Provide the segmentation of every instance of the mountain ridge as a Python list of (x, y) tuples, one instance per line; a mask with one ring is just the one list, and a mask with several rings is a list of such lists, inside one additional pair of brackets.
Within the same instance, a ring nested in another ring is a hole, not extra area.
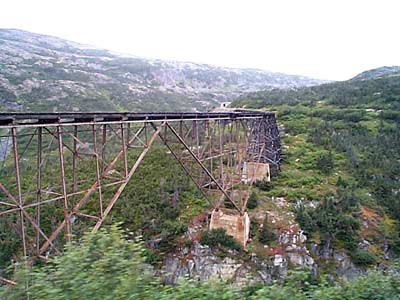
[(252, 92), (242, 95), (233, 101), (233, 106), (242, 106), (256, 108), (262, 108), (266, 106), (270, 106), (286, 104), (292, 105), (313, 103), (315, 104), (321, 101), (325, 101), (331, 104), (349, 108), (362, 107), (366, 109), (380, 109), (384, 108), (395, 110), (400, 110), (400, 73), (395, 70), (396, 67), (383, 67), (377, 69), (367, 70), (346, 81), (342, 81), (332, 82), (314, 86), (294, 88), (290, 89), (282, 90), (277, 89)]
[(196, 63), (169, 61), (136, 57), (69, 41), (55, 37), (31, 33), (15, 29), (0, 29), (0, 108), (9, 111), (32, 110), (70, 111), (113, 110), (151, 111), (168, 110), (191, 110), (204, 111), (225, 101), (230, 101), (245, 93), (262, 89), (283, 88), (314, 85), (326, 82), (298, 75), (291, 75), (248, 68), (244, 69), (228, 68)]
[(365, 80), (390, 76), (396, 73), (400, 73), (400, 66), (382, 66), (382, 67), (371, 69), (360, 73), (354, 77), (349, 80)]

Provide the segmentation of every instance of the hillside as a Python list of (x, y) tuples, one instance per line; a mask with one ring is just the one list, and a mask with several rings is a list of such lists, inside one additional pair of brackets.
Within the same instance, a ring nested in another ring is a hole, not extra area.
[(383, 109), (381, 108), (396, 110), (400, 110), (400, 71), (396, 72), (390, 72), (385, 75), (374, 78), (373, 74), (371, 79), (357, 80), (353, 80), (356, 78), (363, 78), (368, 74), (375, 73), (375, 69), (358, 75), (352, 80), (322, 84), (321, 85), (302, 88), (296, 88), (281, 90), (276, 89), (253, 92), (242, 96), (235, 100), (234, 106), (246, 106), (254, 108), (261, 108), (272, 105), (279, 105), (286, 104), (290, 105), (305, 104), (316, 105), (319, 101), (323, 101), (323, 103), (341, 107), (373, 109)]
[(377, 69), (368, 70), (359, 74), (353, 78), (351, 79), (354, 80), (365, 80), (382, 77), (388, 76), (392, 74), (395, 76), (397, 75), (392, 73), (399, 73), (400, 71), (400, 66), (394, 66), (388, 67), (390, 66), (383, 66), (385, 67), (375, 68)]
[(245, 93), (264, 89), (306, 86), (318, 84), (323, 82), (302, 76), (296, 76), (251, 69), (233, 69), (200, 64), (148, 59), (115, 53), (105, 50), (64, 40), (59, 38), (10, 29), (0, 29), (0, 109), (4, 111), (122, 111), (127, 111), (206, 110), (222, 101), (229, 101)]
[[(209, 206), (175, 160), (171, 160), (161, 145), (151, 150), (143, 162), (142, 169), (126, 188), (125, 200), (116, 204), (111, 213), (111, 218), (123, 224), (123, 228), (142, 237), (147, 248), (144, 252), (145, 260), (164, 274), (162, 280), (168, 283), (179, 283), (179, 278), (187, 276), (195, 280), (206, 281), (212, 278), (219, 278), (237, 285), (252, 283), (271, 283), (275, 280), (282, 281), (291, 269), (300, 268), (311, 270), (313, 280), (317, 282), (327, 275), (332, 280), (353, 279), (366, 274), (367, 269), (376, 266), (381, 270), (394, 271), (394, 262), (400, 253), (400, 194), (398, 189), (400, 178), (400, 148), (399, 77), (391, 76), (366, 80), (352, 80), (296, 89), (264, 91), (250, 94), (233, 104), (238, 107), (276, 110), (282, 133), (284, 161), (280, 173), (269, 182), (259, 181), (255, 183), (247, 206), (251, 222), (249, 241), (244, 252), (226, 232), (208, 231)], [(9, 266), (12, 255), (21, 252), (15, 233), (0, 223), (0, 269)], [(13, 166), (12, 157), (8, 157), (0, 174), (0, 182), (9, 182)], [(25, 168), (31, 175), (25, 184), (35, 187), (35, 168)], [(79, 166), (95, 177), (90, 165), (83, 163)], [(24, 162), (35, 161), (35, 149), (30, 158), (28, 150)], [(75, 229), (79, 233), (85, 232), (84, 225), (77, 223)], [(54, 225), (42, 215), (42, 220), (50, 229)], [(54, 167), (48, 172), (58, 172)], [(3, 217), (0, 222), (10, 221)]]
[[(275, 110), (285, 133), (283, 137), (285, 158), (280, 176), (268, 186), (261, 186), (261, 195), (271, 198), (282, 198), (291, 203), (292, 210), (296, 212), (296, 218), (307, 237), (307, 243), (321, 270), (348, 277), (357, 276), (364, 271), (356, 266), (378, 265), (383, 269), (390, 269), (392, 259), (396, 258), (400, 253), (400, 79), (398, 72), (390, 72), (386, 74), (370, 75), (371, 79), (355, 80), (325, 84), (320, 86), (280, 91), (276, 90), (251, 93), (234, 102), (235, 107), (257, 108)], [(354, 77), (361, 79), (367, 74), (377, 74), (374, 70)]]

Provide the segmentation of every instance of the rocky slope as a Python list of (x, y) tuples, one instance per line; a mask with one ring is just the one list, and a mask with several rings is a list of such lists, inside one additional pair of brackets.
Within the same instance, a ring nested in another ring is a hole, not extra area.
[(374, 69), (365, 71), (359, 74), (350, 80), (366, 80), (370, 79), (379, 78), (387, 76), (392, 76), (390, 75), (396, 76), (396, 72), (398, 77), (399, 76), (400, 68), (400, 66), (385, 66), (378, 68)]
[[(338, 247), (330, 247), (325, 255), (323, 247), (304, 232), (297, 221), (295, 216), (296, 204), (288, 202), (285, 198), (273, 197), (269, 199), (261, 199), (259, 208), (250, 212), (253, 223), (252, 231), (261, 230), (263, 221), (266, 213), (271, 223), (270, 228), (276, 235), (275, 240), (265, 244), (257, 242), (254, 236), (250, 239), (245, 253), (241, 253), (231, 250), (226, 253), (222, 253), (206, 245), (202, 245), (199, 240), (199, 232), (207, 227), (207, 223), (191, 223), (186, 234), (183, 238), (191, 242), (172, 253), (168, 254), (163, 261), (163, 273), (166, 283), (175, 283), (184, 276), (197, 281), (202, 281), (220, 279), (236, 286), (243, 286), (255, 284), (270, 284), (274, 281), (283, 281), (290, 269), (298, 269), (309, 270), (313, 276), (328, 275), (330, 279), (352, 280), (367, 273), (370, 266), (360, 264), (355, 262), (351, 254), (345, 249)], [(362, 223), (360, 230), (362, 238), (357, 247), (363, 251), (377, 251), (379, 242), (371, 239), (371, 231), (379, 235), (380, 219), (379, 212), (365, 206), (361, 206), (360, 219)], [(375, 264), (375, 268), (383, 272), (397, 272), (391, 261), (397, 256), (382, 242), (382, 254), (385, 258)], [(267, 210), (262, 203), (269, 205)]]
[(323, 82), (302, 76), (296, 76), (251, 69), (237, 69), (217, 67), (209, 65), (141, 58), (127, 55), (123, 55), (53, 37), (12, 29), (0, 29), (0, 109), (6, 111), (30, 110), (35, 111), (114, 111), (127, 110), (136, 111), (185, 110), (206, 110), (222, 101), (229, 101), (247, 92), (275, 88), (284, 88), (315, 85)]

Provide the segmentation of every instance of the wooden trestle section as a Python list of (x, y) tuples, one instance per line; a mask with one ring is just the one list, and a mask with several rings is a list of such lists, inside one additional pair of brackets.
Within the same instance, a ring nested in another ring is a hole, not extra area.
[[(165, 146), (165, 153), (176, 159), (204, 196), (217, 211), (231, 208), (240, 218), (244, 218), (251, 184), (256, 180), (263, 179), (269, 180), (270, 173), (278, 172), (281, 159), (280, 137), (274, 114), (269, 112), (237, 110), (219, 113), (0, 113), (0, 179), (0, 222), (20, 237), (25, 258), (44, 257), (62, 252), (62, 244), (70, 240), (74, 230), (74, 222), (79, 221), (95, 231), (102, 225), (135, 172), (140, 172), (139, 166), (150, 149), (156, 144)], [(51, 214), (51, 224), (41, 225), (44, 214)], [(226, 227), (220, 217), (211, 227)], [(243, 231), (241, 241), (245, 242), (247, 234)], [(49, 232), (43, 228), (53, 228)]]

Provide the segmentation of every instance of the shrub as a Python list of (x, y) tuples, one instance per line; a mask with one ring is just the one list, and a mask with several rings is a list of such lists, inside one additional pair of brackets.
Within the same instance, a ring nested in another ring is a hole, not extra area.
[(269, 182), (265, 180), (256, 180), (254, 184), (256, 187), (263, 191), (267, 191), (271, 190), (272, 186), (271, 182)]
[(263, 226), (260, 233), (259, 240), (261, 243), (266, 244), (273, 241), (277, 238), (275, 233), (273, 232), (268, 219), (268, 215), (266, 215), (263, 224)]
[(361, 266), (367, 266), (372, 265), (376, 263), (376, 257), (371, 252), (361, 250), (356, 252), (352, 255), (352, 260), (354, 264)]
[(149, 270), (143, 259), (143, 247), (139, 244), (124, 239), (121, 231), (114, 227), (107, 233), (104, 229), (94, 235), (86, 235), (80, 245), (69, 245), (63, 255), (55, 258), (54, 262), (39, 266), (34, 266), (32, 272), (28, 274), (26, 268), (21, 267), (16, 276), (17, 285), (11, 289), (0, 287), (0, 299), (8, 300), (15, 299), (47, 300), (82, 299), (144, 299), (148, 300), (163, 299), (231, 300), (242, 299), (275, 299), (279, 300), (296, 299), (335, 300), (344, 299), (398, 299), (399, 294), (400, 278), (398, 273), (387, 275), (377, 272), (370, 272), (366, 275), (349, 282), (330, 284), (325, 280), (317, 281), (310, 272), (305, 270), (289, 271), (284, 282), (274, 282), (268, 285), (249, 286), (245, 285), (241, 290), (227, 283), (210, 281), (204, 282), (191, 281), (183, 278), (172, 286), (163, 285), (159, 277)]
[(251, 218), (250, 221), (250, 230), (249, 235), (251, 239), (256, 238), (258, 236), (259, 230), (259, 225), (256, 219), (255, 218)]
[(334, 167), (334, 162), (332, 152), (327, 152), (329, 153), (321, 153), (317, 158), (316, 163), (317, 167), (323, 174), (328, 175), (331, 173)]
[(296, 210), (296, 219), (299, 223), (301, 227), (304, 231), (306, 234), (310, 234), (316, 231), (317, 227), (314, 219), (310, 216), (310, 212), (301, 204)]
[[(56, 257), (53, 262), (39, 268), (35, 267), (32, 273), (26, 274), (26, 268), (21, 266), (21, 270), (17, 272), (15, 280), (19, 283), (11, 290), (0, 296), (1, 299), (29, 299), (25, 295), (28, 291), (30, 299), (121, 299), (128, 295), (137, 296), (151, 289), (151, 284), (156, 281), (144, 263), (143, 245), (125, 239), (121, 230), (114, 226), (107, 232), (103, 229), (95, 234), (86, 234), (79, 245), (71, 244), (66, 247), (66, 251), (64, 255)], [(30, 288), (26, 288), (24, 283), (30, 282)]]
[(258, 203), (258, 196), (256, 192), (254, 190), (251, 194), (247, 203), (247, 208), (249, 209), (253, 209), (257, 207)]
[(218, 229), (213, 229), (209, 231), (202, 231), (200, 235), (200, 243), (204, 245), (207, 245), (213, 248), (224, 248), (238, 251), (242, 248), (240, 244), (231, 236), (226, 233), (225, 229), (221, 228), (216, 228)]

